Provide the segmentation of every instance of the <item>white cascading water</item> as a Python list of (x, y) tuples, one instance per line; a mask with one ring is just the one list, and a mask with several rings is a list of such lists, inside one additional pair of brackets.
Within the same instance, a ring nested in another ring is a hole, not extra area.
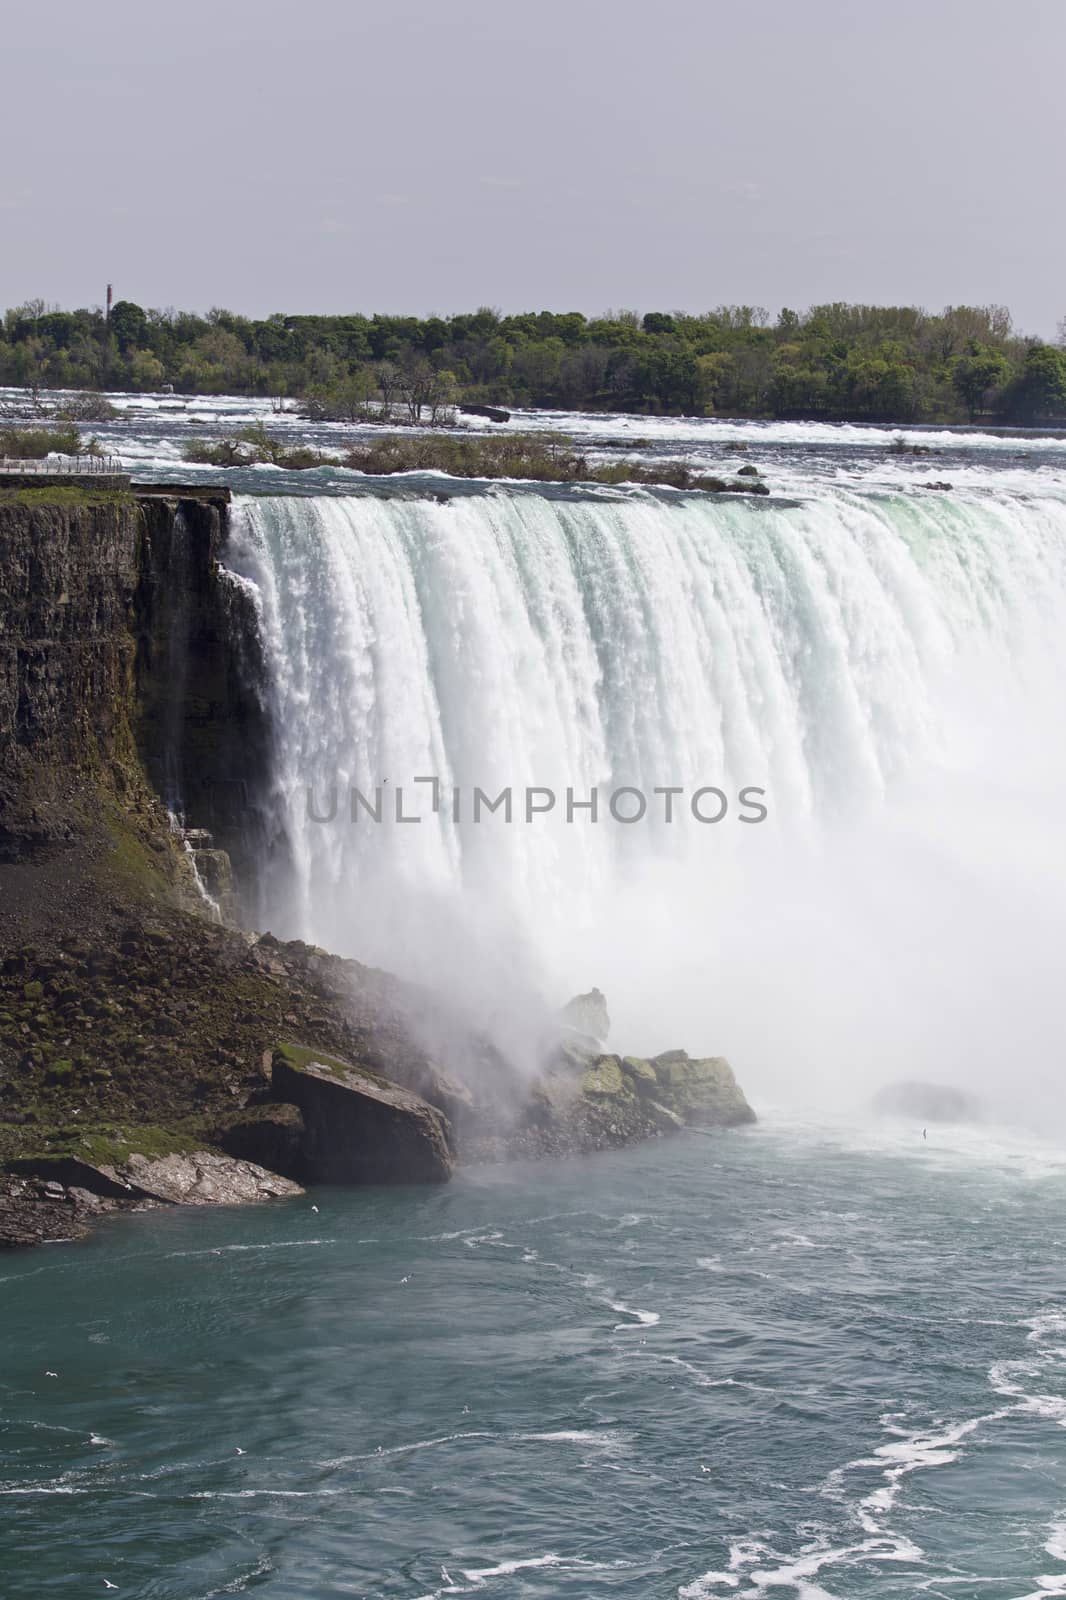
[[(276, 788), (290, 842), (292, 868), (266, 885), (272, 927), (439, 985), (494, 1023), (521, 1065), (523, 1008), (598, 984), (609, 993), (618, 1049), (725, 1051), (754, 1089), (817, 1083), (834, 1093), (905, 1075), (999, 1085), (1023, 1069), (1033, 1105), (1054, 1082), (1066, 1035), (1057, 1004), (1066, 886), (1057, 695), (1066, 653), (1066, 500), (1055, 492), (867, 493), (820, 485), (816, 498), (787, 502), (630, 492), (540, 493), (509, 487), (474, 493), (239, 498), (227, 563), (257, 591), (278, 738)], [(716, 826), (692, 821), (686, 797), (705, 784), (725, 791), (731, 812)], [(347, 802), (353, 785), (371, 800), (378, 784), (424, 820), (402, 826), (386, 797), (380, 824)], [(649, 795), (648, 817), (629, 826), (610, 819), (606, 799), (623, 784)], [(491, 796), (510, 785), (517, 814), (468, 820), (474, 786)], [(740, 823), (735, 796), (746, 785), (766, 790), (767, 822)], [(525, 823), (521, 798), (529, 785), (556, 791), (556, 811)], [(579, 801), (600, 790), (600, 821), (563, 816), (568, 787)], [(662, 786), (686, 791), (674, 824), (663, 822)], [(431, 810), (427, 776), (441, 780), (442, 810)], [(449, 812), (453, 788), (463, 795), (458, 825)]]

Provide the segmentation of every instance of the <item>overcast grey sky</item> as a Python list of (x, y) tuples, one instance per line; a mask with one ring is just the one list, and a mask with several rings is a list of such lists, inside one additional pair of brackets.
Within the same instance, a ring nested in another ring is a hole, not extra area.
[(46, 8), (8, 7), (2, 31), (3, 91), (0, 101), (0, 303), (40, 296), (66, 305), (101, 304), (108, 279), (119, 297), (197, 310), (449, 312), (487, 304), (518, 309), (706, 309), (725, 301), (797, 308), (833, 298), (888, 303), (1008, 303), (1020, 330), (1050, 336), (1066, 310), (1064, 173), (1066, 0), (611, 0), (189, 0), (165, 7), (150, 0), (62, 0)]

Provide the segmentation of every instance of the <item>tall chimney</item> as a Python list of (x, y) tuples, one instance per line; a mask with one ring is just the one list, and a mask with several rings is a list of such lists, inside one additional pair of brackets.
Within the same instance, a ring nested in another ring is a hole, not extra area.
[(106, 320), (109, 324), (113, 300), (113, 289), (110, 283), (107, 285), (106, 306)]

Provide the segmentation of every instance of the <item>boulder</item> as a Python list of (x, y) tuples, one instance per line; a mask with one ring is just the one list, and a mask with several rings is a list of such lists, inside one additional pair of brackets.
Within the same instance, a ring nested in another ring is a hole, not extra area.
[(566, 1026), (579, 1034), (601, 1043), (607, 1039), (611, 1025), (604, 994), (595, 988), (570, 1000), (560, 1013), (561, 1019)]
[(108, 1200), (186, 1205), (213, 1204), (245, 1204), (303, 1193), (298, 1184), (254, 1164), (210, 1149), (153, 1156), (130, 1151), (121, 1161), (110, 1162), (72, 1156), (28, 1158), (11, 1164), (12, 1170), (31, 1171), (40, 1180), (66, 1186), (67, 1194), (82, 1191)]
[(885, 1087), (874, 1097), (874, 1107), (879, 1113), (910, 1119), (921, 1123), (964, 1122), (980, 1120), (980, 1103), (974, 1095), (960, 1088), (917, 1080), (896, 1082)]
[(626, 1089), (620, 1059), (615, 1056), (601, 1056), (591, 1068), (584, 1073), (580, 1085), (582, 1093), (586, 1096), (603, 1097), (621, 1095)]
[(302, 1171), (302, 1151), (305, 1128), (301, 1111), (293, 1104), (263, 1104), (249, 1107), (215, 1130), (213, 1136), (228, 1155), (254, 1163), (282, 1176), (298, 1179)]
[(622, 1071), (631, 1079), (638, 1094), (654, 1098), (658, 1092), (658, 1078), (652, 1061), (627, 1055), (621, 1061)]
[(452, 1172), (450, 1125), (444, 1115), (420, 1096), (354, 1065), (299, 1046), (283, 1045), (273, 1054), (272, 1083), (275, 1096), (300, 1108), (306, 1126), (301, 1159), (303, 1177), (309, 1183), (376, 1184), (448, 1181)]
[(738, 1084), (731, 1067), (725, 1058), (690, 1058), (685, 1051), (674, 1050), (658, 1055), (651, 1063), (667, 1104), (681, 1115), (688, 1124), (700, 1126), (737, 1126), (756, 1121), (755, 1115)]
[(59, 1199), (47, 1195), (42, 1186), (0, 1178), (0, 1249), (30, 1248), (45, 1243), (65, 1242), (84, 1237), (89, 1230), (85, 1207), (80, 1207), (63, 1190)]
[(303, 1192), (299, 1185), (252, 1162), (238, 1159), (215, 1151), (201, 1151), (153, 1157), (131, 1154), (123, 1174), (148, 1197), (174, 1205), (245, 1204), (297, 1195)]
[(459, 412), (463, 415), (469, 415), (500, 423), (505, 423), (511, 421), (511, 413), (501, 408), (491, 406), (466, 404), (458, 407)]

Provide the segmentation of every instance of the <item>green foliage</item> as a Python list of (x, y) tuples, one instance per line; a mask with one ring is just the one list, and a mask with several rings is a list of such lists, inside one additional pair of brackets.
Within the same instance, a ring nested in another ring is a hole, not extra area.
[(68, 401), (54, 413), (56, 419), (67, 422), (91, 422), (112, 420), (119, 414), (116, 409), (104, 395), (96, 392), (87, 392)]
[[(770, 493), (750, 466), (733, 481), (696, 473), (683, 462), (663, 461), (652, 466), (628, 460), (591, 464), (569, 437), (559, 434), (508, 433), (485, 437), (461, 431), (429, 432), (382, 433), (350, 447), (342, 462), (347, 468), (377, 477), (406, 472), (443, 472), (455, 477), (492, 479), (509, 478), (547, 482), (656, 485), (713, 492)], [(294, 470), (328, 464), (336, 459), (302, 447), (289, 448), (258, 424), (223, 440), (191, 440), (184, 449), (185, 460), (226, 468), (267, 463)]]
[(106, 488), (92, 488), (58, 482), (52, 482), (42, 479), (42, 485), (15, 489), (4, 488), (0, 479), (0, 504), (15, 504), (31, 508), (42, 507), (83, 507), (103, 505), (131, 504), (134, 498), (129, 490)]
[(769, 493), (765, 485), (749, 482), (724, 480), (694, 473), (685, 463), (668, 461), (649, 466), (630, 461), (591, 465), (572, 440), (560, 434), (510, 434), (486, 437), (454, 433), (438, 434), (408, 433), (383, 435), (353, 447), (345, 458), (345, 466), (377, 477), (412, 471), (440, 471), (456, 477), (612, 484), (633, 483), (720, 492)]
[(1004, 386), (1010, 380), (1011, 372), (1009, 363), (1001, 352), (972, 340), (965, 354), (952, 361), (952, 380), (955, 388), (966, 405), (970, 422), (974, 421), (979, 411), (984, 409), (990, 391)]
[(284, 1042), (277, 1046), (276, 1053), (282, 1057), (285, 1062), (295, 1070), (302, 1071), (313, 1065), (324, 1067), (335, 1077), (343, 1077), (352, 1070), (351, 1065), (321, 1050)]
[(110, 318), (110, 329), (118, 344), (121, 351), (126, 352), (132, 347), (139, 347), (145, 342), (148, 326), (147, 314), (140, 306), (130, 301), (121, 300), (113, 305)]
[(293, 470), (304, 470), (325, 464), (331, 459), (320, 452), (303, 446), (289, 447), (268, 433), (260, 423), (245, 428), (232, 435), (215, 440), (195, 439), (188, 441), (183, 450), (183, 457), (187, 462), (228, 468), (254, 464), (269, 464)]
[(1066, 353), (1051, 346), (1036, 344), (1029, 348), (1022, 373), (1011, 387), (1006, 398), (1010, 415), (1024, 422), (1033, 422), (1040, 419), (1062, 415), (1066, 410)]
[(73, 428), (56, 429), (34, 428), (0, 428), (0, 457), (17, 460), (40, 460), (51, 454), (76, 455), (82, 452), (82, 442), (78, 431)]
[(490, 308), (449, 317), (273, 315), (256, 321), (217, 307), (205, 317), (147, 309), (123, 299), (114, 305), (109, 326), (100, 311), (49, 309), (39, 300), (7, 312), (0, 332), (0, 383), (24, 388), (34, 404), (48, 388), (156, 390), (166, 384), (185, 394), (235, 393), (299, 397), (313, 420), (441, 423), (456, 403), (633, 411), (652, 414), (767, 416), (884, 421), (960, 421), (987, 412), (1022, 421), (1065, 413), (1059, 351), (1015, 336), (1005, 308), (952, 306), (933, 316), (918, 308), (829, 303), (801, 312), (785, 307), (773, 321), (760, 306), (724, 305), (701, 314), (613, 311), (592, 319), (579, 313), (531, 312), (505, 316)]
[[(191, 1152), (204, 1148), (204, 1135), (200, 1130), (175, 1131), (151, 1125), (128, 1126), (68, 1124), (45, 1134), (38, 1148), (29, 1150), (22, 1161), (76, 1159), (98, 1167), (123, 1167), (133, 1154), (139, 1154), (150, 1159)], [(55, 1076), (56, 1063), (51, 1070)]]

